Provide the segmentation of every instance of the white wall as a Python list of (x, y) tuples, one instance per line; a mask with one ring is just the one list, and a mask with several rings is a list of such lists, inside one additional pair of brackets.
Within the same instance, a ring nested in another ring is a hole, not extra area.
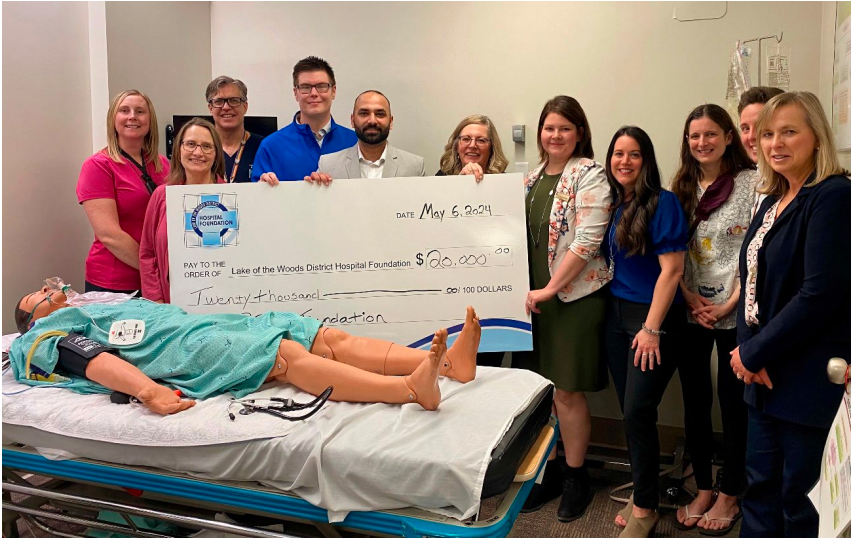
[(14, 332), (13, 307), (22, 295), (38, 288), (44, 278), (58, 274), (82, 292), (84, 275), (84, 261), (92, 241), (92, 233), (82, 209), (77, 203), (75, 188), (81, 164), (92, 152), (92, 131), (89, 68), (88, 27), (88, 7), (86, 2), (3, 2), (2, 9), (3, 141), (2, 237), (3, 271), (2, 330), (4, 334)]
[(211, 35), (210, 16), (211, 2), (106, 2), (106, 26), (109, 67), (109, 93), (111, 97), (124, 90), (134, 88), (147, 94), (154, 104), (159, 125), (160, 151), (165, 155), (165, 126), (172, 122), (172, 115), (209, 114), (204, 97), (206, 86), (212, 80), (210, 54)]
[[(784, 32), (783, 44), (791, 48), (791, 88), (818, 92), (822, 3), (800, 2), (773, 3), (759, 2), (728, 2), (728, 14), (720, 20), (681, 22), (673, 20), (674, 8), (682, 19), (721, 14), (725, 3), (599, 2), (542, 3), (538, 2), (388, 2), (244, 3), (214, 2), (211, 7), (212, 72), (241, 78), (249, 86), (250, 114), (278, 115), (280, 127), (289, 122), (297, 107), (292, 94), (292, 65), (301, 58), (313, 54), (327, 59), (335, 70), (339, 92), (332, 112), (340, 123), (348, 124), (353, 100), (359, 92), (375, 87), (390, 98), (396, 126), (390, 138), (395, 145), (425, 157), (428, 171), (435, 171), (449, 134), (461, 118), (475, 112), (490, 115), (496, 123), (510, 162), (529, 161), (532, 168), (538, 162), (535, 132), (542, 105), (552, 96), (565, 93), (579, 99), (590, 121), (596, 157), (604, 159), (611, 135), (623, 124), (638, 124), (651, 134), (666, 182), (675, 171), (684, 119), (693, 106), (707, 102), (724, 103), (729, 58), (737, 40)], [(672, 383), (660, 412), (661, 424), (684, 425), (678, 381)], [(590, 396), (593, 415), (620, 418), (613, 390)], [(511, 124), (527, 125), (526, 145), (511, 142)]]
[[(353, 100), (363, 90), (374, 87), (389, 95), (395, 120), (393, 144), (426, 157), (427, 170), (435, 170), (446, 139), (460, 118), (475, 112), (489, 115), (496, 121), (510, 161), (538, 162), (534, 131), (543, 103), (561, 92), (578, 98), (591, 122), (596, 157), (603, 160), (612, 133), (623, 124), (636, 123), (647, 130), (656, 144), (660, 164), (667, 177), (675, 171), (682, 124), (688, 112), (699, 103), (723, 101), (729, 58), (736, 40), (785, 31), (784, 44), (792, 47), (792, 87), (817, 92), (820, 48), (821, 4), (806, 2), (785, 3), (785, 8), (762, 2), (729, 2), (728, 14), (720, 20), (680, 23), (671, 18), (676, 3), (648, 2), (517, 2), (245, 3), (213, 2), (211, 8), (212, 72), (242, 78), (250, 86), (250, 114), (278, 115), (280, 124), (288, 122), (296, 109), (291, 82), (292, 65), (303, 56), (318, 55), (331, 62), (338, 80), (338, 95), (333, 111), (338, 121), (348, 124)], [(528, 142), (524, 146), (511, 143), (510, 126), (518, 123), (527, 124)], [(678, 2), (679, 17), (692, 16), (689, 3)]]

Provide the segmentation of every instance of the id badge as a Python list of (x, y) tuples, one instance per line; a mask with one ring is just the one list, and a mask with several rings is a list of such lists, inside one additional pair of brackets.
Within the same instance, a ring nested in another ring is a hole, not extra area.
[(121, 320), (114, 322), (111, 326), (109, 334), (109, 343), (113, 345), (132, 345), (140, 343), (144, 336), (145, 330), (145, 322), (141, 320), (129, 319), (127, 320)]

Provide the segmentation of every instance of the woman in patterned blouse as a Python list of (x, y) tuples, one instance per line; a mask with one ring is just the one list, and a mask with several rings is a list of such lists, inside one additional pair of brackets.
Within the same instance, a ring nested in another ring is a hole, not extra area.
[(743, 490), (746, 443), (746, 407), (743, 401), (743, 384), (727, 369), (717, 369), (717, 392), (720, 404), (724, 436), (723, 456), (725, 467), (717, 500), (713, 501), (711, 460), (713, 451), (711, 357), (715, 343), (724, 368), (729, 354), (736, 346), (735, 310), (740, 293), (737, 271), (738, 254), (751, 217), (757, 179), (755, 166), (744, 148), (729, 114), (720, 105), (709, 104), (696, 107), (688, 116), (685, 123), (681, 148), (681, 164), (671, 187), (678, 196), (690, 224), (687, 256), (681, 288), (687, 305), (689, 323), (685, 331), (685, 342), (691, 346), (683, 352), (691, 357), (678, 368), (684, 400), (687, 447), (693, 465), (698, 493), (691, 503), (678, 509), (675, 526), (686, 531), (699, 526), (705, 532), (728, 531), (739, 516), (738, 497)]

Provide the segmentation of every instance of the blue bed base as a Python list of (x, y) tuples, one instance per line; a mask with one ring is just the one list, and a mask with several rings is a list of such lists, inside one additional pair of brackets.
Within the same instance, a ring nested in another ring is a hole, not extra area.
[[(288, 494), (236, 487), (205, 480), (173, 476), (168, 473), (160, 474), (147, 469), (134, 469), (123, 466), (85, 460), (71, 460), (55, 461), (47, 459), (36, 453), (12, 447), (4, 447), (2, 453), (3, 468), (34, 473), (39, 475), (105, 485), (138, 489), (184, 499), (190, 504), (194, 501), (201, 501), (243, 510), (249, 513), (256, 511), (288, 518), (296, 518), (319, 523), (328, 523), (326, 510), (313, 505), (302, 499)], [(363, 531), (406, 537), (505, 537), (512, 527), (537, 477), (545, 463), (543, 459), (534, 478), (523, 483), (507, 511), (502, 516), (496, 515), (486, 520), (469, 523), (443, 523), (444, 517), (436, 515), (436, 521), (403, 515), (390, 511), (350, 512), (344, 521), (332, 525)], [(545, 456), (549, 455), (556, 442), (556, 429), (554, 429)], [(554, 427), (554, 419), (547, 425)]]

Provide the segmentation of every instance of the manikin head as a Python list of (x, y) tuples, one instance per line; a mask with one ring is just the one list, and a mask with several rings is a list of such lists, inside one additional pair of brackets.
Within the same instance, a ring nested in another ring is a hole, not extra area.
[(14, 318), (17, 330), (22, 334), (29, 330), (37, 320), (67, 306), (64, 292), (51, 289), (46, 285), (40, 289), (26, 295), (16, 304)]

